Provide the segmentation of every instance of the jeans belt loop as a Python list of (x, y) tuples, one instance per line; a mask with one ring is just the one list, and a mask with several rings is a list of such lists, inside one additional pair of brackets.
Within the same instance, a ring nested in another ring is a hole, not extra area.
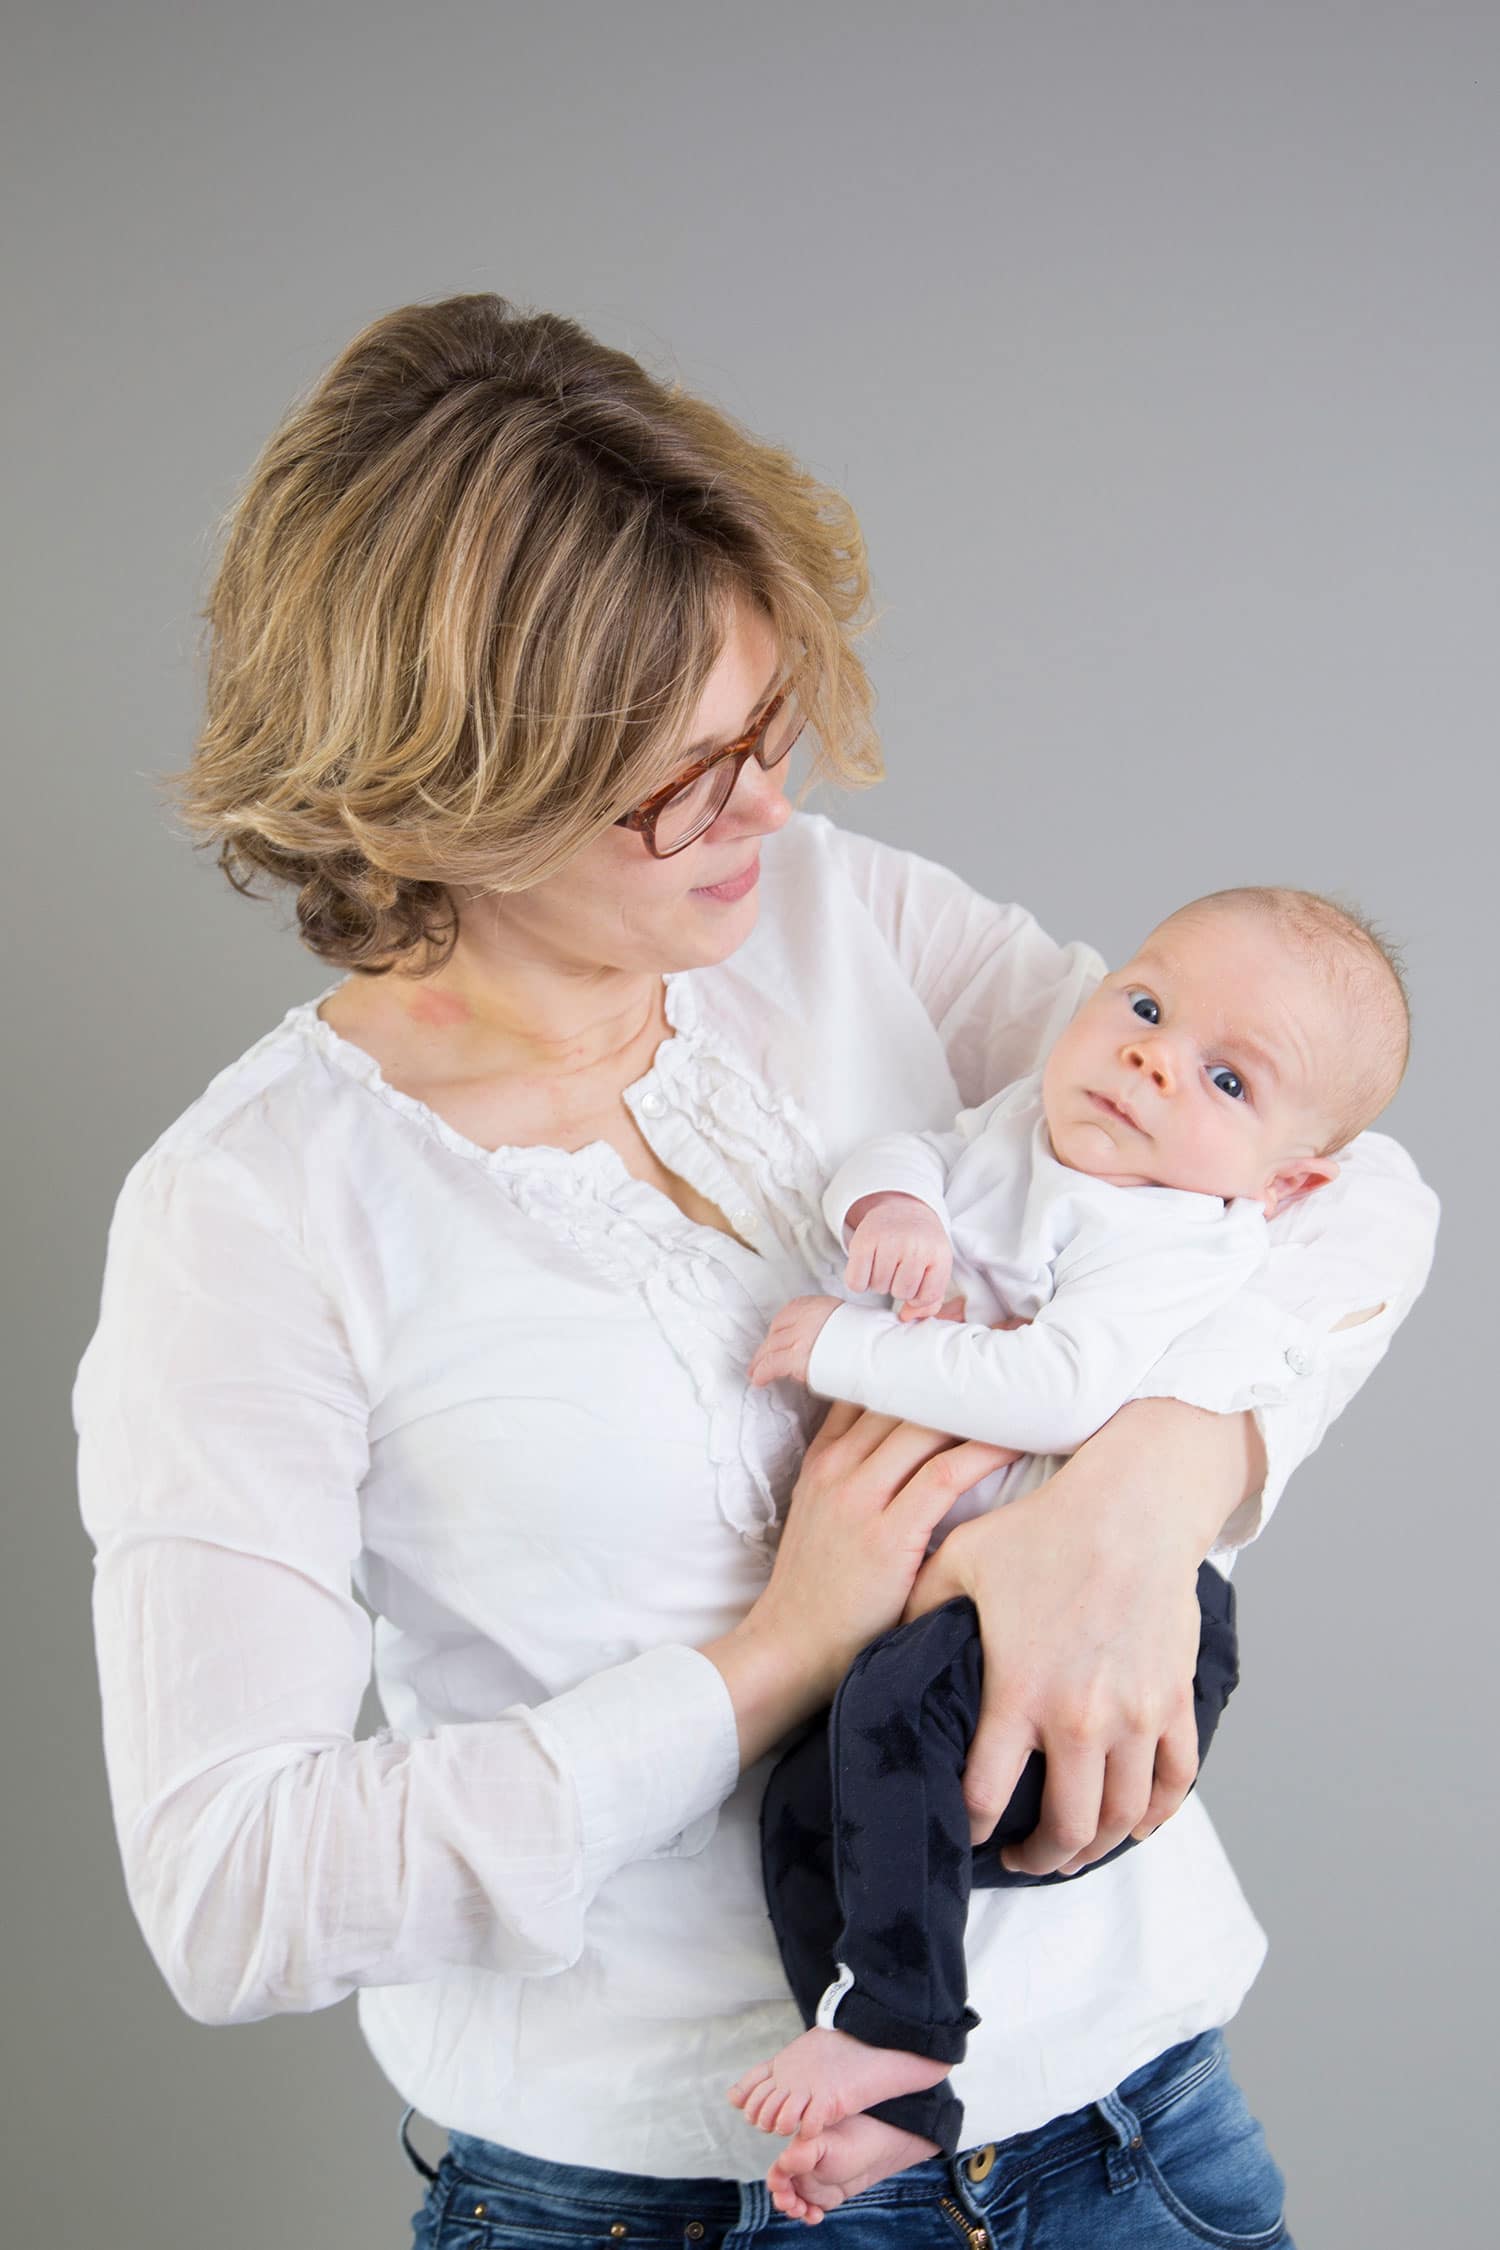
[(1112, 2133), (1112, 2144), (1104, 2154), (1109, 2193), (1114, 2194), (1133, 2188), (1139, 2180), (1140, 2170), (1137, 2155), (1143, 2144), (1138, 2120), (1127, 2104), (1113, 2091), (1094, 2104)]

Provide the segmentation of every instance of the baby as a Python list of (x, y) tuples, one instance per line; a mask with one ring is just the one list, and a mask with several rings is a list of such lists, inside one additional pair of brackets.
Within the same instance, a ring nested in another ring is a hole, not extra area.
[[(1266, 1220), (1337, 1176), (1336, 1152), (1375, 1119), (1401, 1082), (1410, 1036), (1405, 994), (1393, 956), (1357, 917), (1313, 893), (1237, 888), (1182, 907), (1080, 1007), (1037, 1073), (960, 1116), (949, 1133), (897, 1134), (859, 1148), (829, 1182), (823, 1210), (847, 1257), (849, 1290), (889, 1292), (900, 1313), (819, 1297), (797, 1298), (777, 1315), (749, 1371), (755, 1384), (793, 1378), (815, 1391), (1039, 1457), (1071, 1452), (1136, 1393), (1170, 1345), (1236, 1298), (1267, 1254)], [(732, 2087), (729, 2098), (763, 2130), (797, 2135), (769, 2169), (771, 2194), (783, 2212), (814, 2222), (848, 2192), (958, 2143), (963, 2111), (945, 2077), (979, 2018), (966, 2004), (964, 1932), (970, 1888), (1060, 1880), (1008, 1871), (999, 1851), (1036, 1827), (1046, 1764), (1036, 1752), (991, 1836), (971, 1850), (961, 1774), (980, 1706), (978, 1613), (963, 1596), (879, 1637), (853, 1663), (830, 1710), (791, 1741), (771, 1775), (761, 1816), (766, 1895), (789, 1981), (809, 2030)], [(1233, 1589), (1207, 1561), (1198, 1571), (1201, 1635), (1194, 1694), (1200, 1762), (1237, 1675)], [(1214, 1367), (1248, 1387), (1267, 1353), (1266, 1323), (1213, 1322)], [(963, 1288), (966, 1321), (937, 1320), (953, 1279)], [(1297, 1358), (1281, 1334), (1271, 1340), (1277, 1362)]]

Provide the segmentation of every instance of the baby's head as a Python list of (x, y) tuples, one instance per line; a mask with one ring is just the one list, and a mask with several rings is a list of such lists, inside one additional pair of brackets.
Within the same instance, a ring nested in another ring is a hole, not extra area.
[(1336, 1176), (1335, 1153), (1373, 1121), (1394, 1095), (1406, 1067), (1410, 1021), (1399, 967), (1388, 947), (1358, 916), (1313, 893), (1283, 888), (1225, 890), (1189, 904), (1159, 925), (1129, 963), (1105, 979), (1054, 1044), (1045, 1067), (1042, 1095), (1054, 1152), (1066, 1166), (1125, 1185), (1153, 1184), (1260, 1201), (1267, 1213)]

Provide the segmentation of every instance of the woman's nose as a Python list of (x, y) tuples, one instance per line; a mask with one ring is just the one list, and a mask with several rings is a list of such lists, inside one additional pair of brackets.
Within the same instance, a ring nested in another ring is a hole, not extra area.
[(746, 759), (731, 795), (710, 832), (728, 840), (731, 836), (774, 832), (784, 824), (792, 811), (785, 787), (791, 762), (788, 758), (769, 770), (763, 769), (754, 757)]
[(1164, 1042), (1137, 1040), (1130, 1042), (1125, 1051), (1125, 1060), (1130, 1068), (1147, 1074), (1158, 1091), (1166, 1096), (1174, 1090), (1176, 1080), (1169, 1051)]

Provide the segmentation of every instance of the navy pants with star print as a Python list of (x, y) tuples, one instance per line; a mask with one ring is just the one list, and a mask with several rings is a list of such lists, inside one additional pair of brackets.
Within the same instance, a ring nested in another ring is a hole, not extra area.
[[(971, 1848), (961, 1776), (980, 1710), (982, 1655), (976, 1606), (962, 1595), (871, 1642), (850, 1665), (831, 1707), (799, 1729), (771, 1772), (760, 1815), (766, 1898), (789, 1983), (807, 2025), (835, 1981), (845, 1987), (830, 2011), (837, 2028), (865, 2042), (959, 2063), (978, 2017), (966, 2002), (964, 1937), (970, 1889), (1077, 1881), (1135, 1845), (1129, 1837), (1075, 1877), (1018, 1875), (1002, 1866), (1000, 1848), (1028, 1836), (1040, 1818), (1046, 1758), (1034, 1751), (990, 1838)], [(1206, 1561), (1199, 1569), (1200, 1646), (1193, 1690), (1200, 1763), (1238, 1676), (1234, 1591), (1230, 1583)], [(870, 2114), (930, 2139), (951, 2156), (959, 2146), (963, 2109), (947, 2080), (935, 2087), (875, 2104)]]

